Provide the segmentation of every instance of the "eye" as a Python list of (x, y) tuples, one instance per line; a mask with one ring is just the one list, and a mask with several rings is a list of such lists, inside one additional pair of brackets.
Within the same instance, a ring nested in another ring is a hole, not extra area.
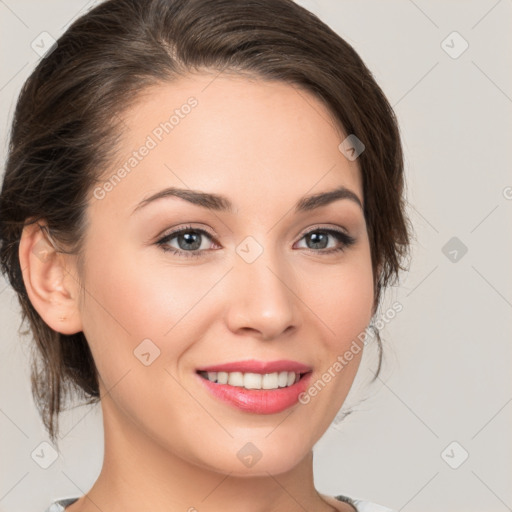
[[(319, 228), (316, 227), (308, 232), (300, 239), (305, 239), (307, 247), (306, 248), (311, 250), (314, 252), (318, 252), (326, 254), (342, 251), (349, 247), (355, 243), (355, 238), (340, 230), (335, 229)], [(329, 238), (333, 239), (338, 242), (333, 246), (329, 247)]]
[[(201, 253), (209, 249), (207, 246), (212, 244), (203, 244), (203, 238), (207, 238), (213, 241), (213, 237), (206, 231), (202, 229), (186, 226), (168, 234), (156, 242), (165, 252), (169, 252), (186, 257), (196, 257), (201, 256)], [(176, 240), (178, 247), (169, 246), (170, 242)]]
[[(201, 257), (206, 251), (211, 250), (211, 246), (213, 241), (213, 235), (202, 229), (190, 226), (186, 226), (171, 232), (156, 242), (156, 243), (163, 251), (186, 257)], [(315, 228), (304, 234), (300, 240), (306, 239), (306, 249), (312, 252), (324, 254), (328, 254), (342, 251), (354, 244), (356, 239), (341, 230), (315, 227)], [(334, 239), (334, 246), (329, 246), (329, 241)], [(211, 243), (204, 243), (205, 238), (209, 239)], [(171, 243), (175, 243), (178, 247), (171, 245)]]

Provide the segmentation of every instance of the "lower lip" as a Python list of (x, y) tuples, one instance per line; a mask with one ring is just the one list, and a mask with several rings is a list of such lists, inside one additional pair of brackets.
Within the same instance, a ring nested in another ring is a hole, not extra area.
[(307, 373), (297, 382), (289, 387), (270, 390), (257, 390), (223, 384), (214, 383), (198, 375), (197, 376), (206, 388), (217, 398), (235, 407), (244, 411), (259, 414), (272, 414), (281, 412), (296, 404), (298, 400), (299, 395), (306, 390), (312, 373)]

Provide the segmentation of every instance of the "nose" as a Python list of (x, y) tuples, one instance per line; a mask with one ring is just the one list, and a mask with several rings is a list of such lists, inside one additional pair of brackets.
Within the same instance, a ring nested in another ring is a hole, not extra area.
[(275, 339), (296, 329), (299, 325), (299, 313), (295, 282), (291, 268), (274, 254), (267, 250), (250, 264), (240, 257), (236, 257), (233, 270), (229, 273), (228, 308), (226, 321), (230, 330), (237, 334), (247, 334), (265, 340)]

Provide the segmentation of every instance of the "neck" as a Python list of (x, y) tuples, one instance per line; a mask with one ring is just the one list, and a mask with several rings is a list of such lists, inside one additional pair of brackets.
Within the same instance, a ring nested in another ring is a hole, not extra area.
[(239, 476), (217, 472), (213, 469), (190, 462), (167, 450), (130, 421), (120, 415), (108, 395), (102, 399), (105, 449), (102, 469), (98, 478), (86, 496), (68, 508), (69, 512), (84, 512), (102, 510), (113, 512), (135, 510), (150, 510), (154, 512), (212, 512), (216, 511), (231, 512), (243, 510), (247, 512), (263, 512), (278, 511), (301, 512), (305, 510), (332, 511), (333, 507), (315, 490), (313, 476), (313, 454), (311, 450), (294, 468), (274, 475), (269, 472), (262, 476)]

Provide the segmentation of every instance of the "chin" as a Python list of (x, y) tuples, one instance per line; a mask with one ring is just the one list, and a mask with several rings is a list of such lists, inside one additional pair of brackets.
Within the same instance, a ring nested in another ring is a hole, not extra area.
[(232, 476), (241, 477), (268, 477), (269, 473), (275, 475), (288, 472), (294, 468), (310, 453), (313, 443), (308, 443), (309, 436), (302, 432), (295, 430), (293, 434), (283, 428), (281, 434), (256, 432), (252, 436), (246, 432), (242, 435), (236, 436), (225, 443), (216, 442), (216, 450), (204, 449), (209, 456), (207, 460), (198, 461), (200, 465), (221, 473), (228, 473)]

